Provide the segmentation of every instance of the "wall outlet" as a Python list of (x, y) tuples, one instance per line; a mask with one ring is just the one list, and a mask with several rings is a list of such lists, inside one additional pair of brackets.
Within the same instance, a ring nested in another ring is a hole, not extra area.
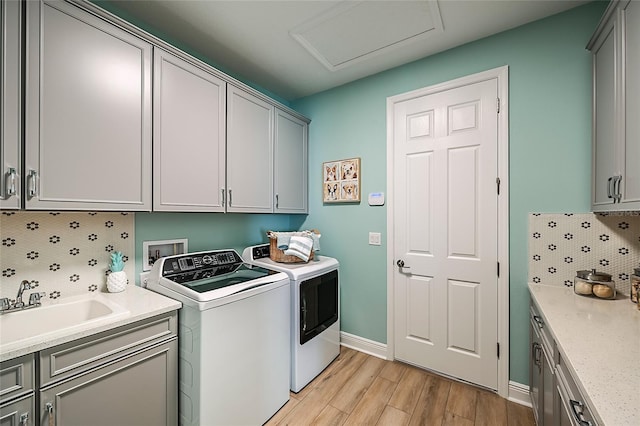
[(143, 272), (139, 274), (140, 280), (140, 286), (146, 288), (148, 284), (148, 280), (150, 275), (150, 272)]
[(375, 232), (369, 232), (369, 245), (381, 245), (381, 233)]

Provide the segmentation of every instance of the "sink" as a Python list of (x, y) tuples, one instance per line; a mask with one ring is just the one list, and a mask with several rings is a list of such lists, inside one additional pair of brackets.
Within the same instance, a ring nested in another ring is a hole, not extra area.
[(35, 337), (61, 333), (78, 329), (97, 322), (110, 320), (127, 313), (127, 310), (100, 294), (86, 296), (75, 296), (43, 304), (42, 306), (20, 311), (16, 311), (0, 315), (0, 343), (7, 344)]

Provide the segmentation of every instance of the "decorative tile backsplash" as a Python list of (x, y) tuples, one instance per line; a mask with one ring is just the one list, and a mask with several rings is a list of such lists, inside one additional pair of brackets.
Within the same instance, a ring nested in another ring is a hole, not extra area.
[(534, 213), (529, 215), (529, 282), (539, 283), (547, 285), (572, 286), (577, 271), (594, 269), (611, 274), (618, 292), (628, 295), (630, 290), (630, 275), (640, 264), (640, 215), (634, 214), (621, 215), (581, 214), (546, 214)]
[(125, 260), (125, 271), (132, 284), (135, 273), (134, 250), (135, 243), (134, 226), (134, 215), (130, 213), (62, 212), (1, 212), (0, 217), (0, 238), (2, 242), (0, 249), (0, 297), (15, 298), (19, 283), (23, 280), (29, 280), (34, 291), (46, 292), (46, 300), (78, 295), (87, 292), (106, 291), (106, 277), (109, 273), (110, 252), (121, 251)]

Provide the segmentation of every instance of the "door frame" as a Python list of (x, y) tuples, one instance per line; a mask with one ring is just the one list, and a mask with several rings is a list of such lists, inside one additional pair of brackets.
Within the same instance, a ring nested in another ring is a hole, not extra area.
[(395, 360), (394, 327), (394, 276), (395, 270), (394, 247), (394, 172), (394, 105), (411, 99), (497, 78), (498, 96), (500, 101), (496, 100), (496, 108), (499, 104), (498, 125), (498, 177), (500, 181), (500, 193), (498, 199), (498, 260), (500, 267), (497, 292), (498, 302), (498, 339), (500, 346), (500, 356), (498, 360), (498, 395), (507, 398), (509, 393), (509, 231), (509, 122), (508, 74), (509, 69), (507, 65), (393, 96), (387, 98), (387, 244), (387, 333), (387, 359)]

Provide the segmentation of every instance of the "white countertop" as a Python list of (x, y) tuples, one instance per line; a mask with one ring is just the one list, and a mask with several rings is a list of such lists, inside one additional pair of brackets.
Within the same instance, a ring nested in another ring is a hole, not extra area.
[(640, 312), (628, 297), (621, 295), (615, 300), (606, 300), (576, 295), (571, 288), (556, 286), (548, 286), (530, 283), (529, 288), (533, 300), (545, 318), (559, 350), (585, 398), (593, 410), (596, 419), (600, 425), (615, 426), (631, 425), (636, 426), (640, 425)]
[[(124, 291), (117, 293), (101, 293), (93, 295), (93, 297), (103, 297), (117, 305), (123, 308), (123, 312), (113, 316), (91, 321), (85, 324), (78, 324), (70, 328), (66, 328), (55, 332), (0, 344), (0, 361), (8, 360), (23, 355), (41, 350), (128, 324), (178, 309), (182, 306), (180, 302), (143, 288), (130, 284)], [(62, 298), (48, 303), (64, 303), (66, 299)], [(3, 315), (12, 315), (11, 312)], [(91, 298), (92, 294), (87, 296)]]

